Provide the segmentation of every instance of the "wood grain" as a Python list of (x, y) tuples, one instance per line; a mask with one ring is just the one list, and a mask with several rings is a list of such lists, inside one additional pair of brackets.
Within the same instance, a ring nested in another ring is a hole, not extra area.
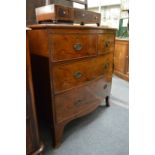
[(129, 42), (126, 40), (116, 40), (115, 48), (114, 57), (114, 71), (116, 75), (126, 80), (129, 80)]
[(68, 119), (75, 119), (80, 113), (85, 111), (93, 106), (98, 105), (103, 101), (105, 97), (109, 95), (111, 87), (110, 85), (111, 85), (109, 81), (108, 83), (105, 79), (101, 78), (97, 78), (99, 79), (95, 80), (91, 83), (84, 86), (79, 87), (72, 90), (62, 94), (58, 95), (55, 96), (56, 113), (56, 117), (57, 123), (60, 123)]
[(37, 155), (43, 150), (43, 146), (41, 144), (39, 134), (38, 125), (37, 121), (36, 110), (34, 94), (33, 84), (32, 80), (31, 65), (30, 55), (29, 46), (29, 42), (27, 34), (26, 37), (26, 154), (29, 155), (34, 153), (35, 152), (39, 152), (35, 154)]
[[(52, 61), (68, 60), (76, 58), (87, 57), (97, 55), (96, 51), (97, 47), (97, 36), (94, 34), (74, 34), (76, 33), (70, 34), (67, 33), (62, 35), (60, 34), (58, 34), (50, 35), (50, 40), (52, 56)], [(61, 41), (61, 45), (60, 43)]]
[[(101, 57), (93, 58), (88, 60), (78, 61), (73, 63), (63, 64), (54, 65), (53, 68), (53, 74), (54, 92), (57, 93), (58, 93), (62, 91), (70, 89), (91, 81), (101, 76), (104, 76), (104, 78), (108, 77), (108, 74), (110, 74), (110, 78), (112, 73), (113, 67), (113, 55), (111, 54), (108, 55), (102, 56)], [(77, 74), (81, 74), (77, 76), (81, 76), (80, 77), (76, 77), (76, 75)]]
[(62, 22), (67, 23), (69, 21), (71, 21), (75, 23), (79, 23), (83, 24), (88, 23), (93, 23), (99, 25), (100, 25), (101, 15), (100, 13), (92, 12), (93, 11), (88, 11), (76, 8), (70, 7), (64, 6), (66, 5), (50, 4), (52, 5), (47, 5), (42, 7), (38, 7), (37, 10), (36, 16), (38, 24), (39, 23), (49, 23), (47, 22), (54, 23), (59, 23), (60, 21), (64, 21)]
[[(31, 25), (32, 31), (29, 35), (31, 41), (30, 46), (34, 58), (32, 59), (33, 69), (33, 74), (35, 78), (35, 86), (39, 93), (35, 95), (38, 97), (37, 101), (42, 101), (37, 104), (41, 106), (40, 113), (52, 118), (50, 122), (53, 127), (53, 148), (59, 147), (61, 143), (61, 139), (63, 135), (64, 127), (72, 120), (85, 115), (95, 110), (101, 103), (105, 99), (107, 104), (105, 105), (109, 106), (109, 100), (113, 70), (113, 65), (114, 61), (113, 56), (115, 39), (115, 29), (101, 27), (83, 26), (60, 25), (46, 24), (41, 24), (37, 25)], [(103, 45), (105, 41), (110, 41), (110, 46), (105, 49)], [(53, 111), (51, 113), (47, 111)], [(49, 118), (46, 119), (50, 120)]]
[(48, 34), (46, 30), (33, 30), (35, 31), (30, 31), (32, 32), (28, 33), (29, 39), (29, 43), (30, 41), (29, 45), (31, 49), (31, 53), (34, 54), (40, 55), (41, 56), (48, 57), (49, 51), (48, 52), (49, 48), (48, 43), (48, 38), (47, 36)]
[(109, 52), (113, 52), (115, 47), (114, 45), (116, 45), (114, 43), (115, 39), (115, 35), (113, 34), (108, 34), (102, 35), (101, 33), (98, 37), (98, 52), (99, 54), (103, 54)]

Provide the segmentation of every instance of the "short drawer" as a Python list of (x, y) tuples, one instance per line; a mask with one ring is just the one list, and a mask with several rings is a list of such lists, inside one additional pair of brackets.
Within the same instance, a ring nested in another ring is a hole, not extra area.
[(65, 7), (57, 5), (55, 5), (56, 14), (55, 17), (56, 15), (55, 19), (59, 20), (63, 20), (61, 21), (68, 19), (66, 20), (71, 20), (69, 21), (73, 20), (74, 12), (72, 8)]
[(100, 54), (104, 54), (105, 53), (114, 51), (114, 47), (115, 35), (113, 34), (100, 34), (102, 35), (98, 35), (98, 53)]
[(98, 23), (99, 22), (100, 24), (100, 14), (99, 13), (91, 12), (87, 12), (83, 10), (75, 9), (74, 11), (75, 21), (80, 21), (86, 23), (97, 22)]
[(80, 21), (86, 21), (84, 22), (88, 21), (86, 22), (91, 21), (92, 21), (92, 14), (83, 10), (80, 10), (76, 9), (75, 8), (74, 13), (75, 20)]
[(113, 58), (113, 57), (112, 53), (107, 55), (89, 59), (90, 60), (77, 61), (73, 63), (62, 64), (56, 65), (53, 66), (53, 78), (54, 92), (57, 93), (70, 89), (74, 87), (79, 86), (86, 83), (91, 81), (97, 78), (98, 77), (103, 76), (108, 77), (108, 75), (110, 75), (109, 78), (112, 74)]
[(111, 84), (103, 79), (102, 77), (101, 79), (99, 79), (94, 81), (88, 85), (73, 89), (72, 91), (69, 91), (60, 95), (56, 95), (55, 98), (55, 103), (56, 117), (56, 121), (58, 122), (62, 122), (66, 120), (75, 118), (87, 113), (88, 110), (89, 112), (102, 103), (105, 97), (110, 95)]
[(76, 9), (75, 8), (74, 13), (75, 20), (81, 20), (79, 21), (85, 20), (89, 20), (87, 17), (87, 12), (83, 10)]
[(101, 15), (99, 14), (93, 14), (95, 13), (91, 14), (90, 12), (92, 22), (96, 22), (100, 23), (101, 17)]
[(96, 34), (52, 34), (54, 35), (50, 35), (51, 49), (52, 61), (61, 61), (73, 59), (84, 57), (86, 57), (93, 56), (97, 54), (97, 38)]

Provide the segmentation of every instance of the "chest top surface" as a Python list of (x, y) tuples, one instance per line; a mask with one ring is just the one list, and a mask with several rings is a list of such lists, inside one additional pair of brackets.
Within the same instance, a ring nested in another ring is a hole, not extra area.
[(62, 24), (35, 24), (33, 25), (29, 25), (30, 28), (35, 29), (62, 29), (60, 28), (67, 29), (81, 29), (79, 30), (87, 29), (102, 30), (108, 30), (117, 31), (115, 30), (117, 29), (104, 26), (98, 26), (100, 27), (94, 26), (84, 26), (76, 25)]

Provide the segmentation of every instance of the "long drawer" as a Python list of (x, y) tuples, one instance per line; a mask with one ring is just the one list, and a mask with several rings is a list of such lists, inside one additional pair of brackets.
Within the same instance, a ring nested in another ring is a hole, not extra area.
[(70, 118), (75, 118), (82, 114), (81, 113), (85, 112), (93, 107), (98, 106), (103, 100), (110, 92), (111, 87), (111, 83), (107, 81), (103, 78), (101, 78), (94, 81), (90, 84), (76, 88), (70, 91), (67, 91), (67, 92), (60, 95), (56, 95), (55, 98), (55, 104), (56, 120), (57, 122), (61, 122), (66, 120)]
[(49, 39), (51, 44), (51, 45), (52, 61), (61, 61), (73, 59), (84, 57), (86, 57), (93, 56), (97, 54), (97, 38), (96, 34), (52, 34)]
[(106, 78), (110, 78), (112, 74), (113, 62), (113, 55), (114, 54), (110, 53), (109, 54), (102, 56), (97, 57), (81, 61), (72, 62), (72, 63), (69, 62), (65, 64), (55, 64), (53, 67), (53, 79), (54, 93), (56, 94), (63, 91), (79, 86), (83, 84), (91, 81), (101, 76), (103, 76)]

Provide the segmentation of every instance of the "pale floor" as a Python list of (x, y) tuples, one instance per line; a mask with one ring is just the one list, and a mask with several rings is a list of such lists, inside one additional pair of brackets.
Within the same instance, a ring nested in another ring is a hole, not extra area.
[(114, 75), (112, 81), (112, 86), (110, 100), (112, 103), (122, 106), (126, 108), (130, 107), (129, 106), (129, 82), (122, 79)]

